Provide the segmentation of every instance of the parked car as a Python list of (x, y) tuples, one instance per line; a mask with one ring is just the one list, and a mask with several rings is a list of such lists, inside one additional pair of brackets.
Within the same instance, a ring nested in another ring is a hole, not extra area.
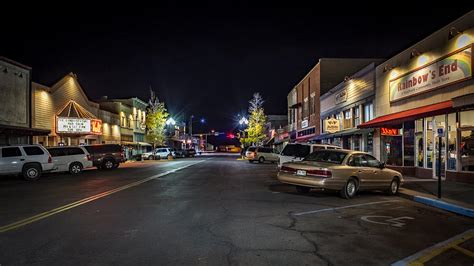
[(264, 163), (266, 161), (273, 162), (277, 162), (278, 160), (278, 155), (274, 150), (273, 148), (267, 147), (249, 147), (246, 152), (245, 156), (250, 163), (254, 163), (252, 162), (257, 161), (260, 163)]
[(323, 144), (319, 144), (297, 143), (289, 143), (284, 147), (279, 156), (278, 165), (279, 169), (283, 163), (296, 161), (301, 161), (307, 156), (311, 153), (317, 150), (334, 149), (342, 149), (341, 147), (333, 145)]
[(32, 181), (38, 180), (41, 177), (42, 173), (53, 170), (54, 166), (51, 155), (49, 153), (42, 145), (19, 145), (17, 146), (10, 146), (0, 147), (0, 175), (4, 175), (21, 174), (25, 180)]
[(399, 188), (403, 181), (403, 175), (399, 172), (386, 168), (385, 165), (369, 154), (363, 152), (347, 150), (318, 150), (312, 153), (300, 162), (288, 162), (283, 164), (278, 173), (278, 180), (283, 183), (295, 185), (298, 192), (303, 193), (309, 192), (311, 188), (316, 188), (340, 191), (342, 197), (348, 199), (354, 197), (358, 191), (365, 190), (385, 190), (391, 195), (397, 194)]
[(52, 157), (54, 166), (53, 172), (68, 172), (72, 174), (77, 174), (82, 173), (83, 169), (90, 168), (93, 166), (92, 158), (88, 151), (84, 147), (78, 146), (79, 147), (71, 146), (62, 146), (60, 147), (52, 147), (47, 149)]
[(156, 148), (154, 151), (145, 153), (142, 154), (142, 158), (150, 160), (157, 159), (162, 159), (168, 158), (169, 155), (173, 156), (171, 157), (176, 157), (176, 155), (174, 151), (170, 148), (164, 147), (166, 148)]
[(195, 157), (196, 153), (196, 150), (194, 149), (186, 149), (184, 152), (184, 156), (187, 157)]
[(97, 145), (88, 145), (83, 147), (89, 152), (92, 159), (93, 165), (99, 169), (110, 170), (108, 169), (118, 168), (120, 163), (125, 162), (125, 158), (122, 147), (117, 144), (99, 144)]
[(173, 152), (175, 152), (175, 156), (178, 158), (184, 158), (185, 156), (186, 151), (182, 149), (177, 149)]

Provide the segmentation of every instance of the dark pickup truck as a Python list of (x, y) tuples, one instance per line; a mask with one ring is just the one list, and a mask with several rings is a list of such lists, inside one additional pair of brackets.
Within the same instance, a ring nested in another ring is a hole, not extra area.
[(90, 153), (93, 162), (93, 166), (97, 167), (99, 169), (110, 170), (108, 169), (118, 168), (120, 163), (125, 162), (125, 159), (122, 147), (117, 144), (100, 144), (96, 145), (87, 145), (83, 147)]

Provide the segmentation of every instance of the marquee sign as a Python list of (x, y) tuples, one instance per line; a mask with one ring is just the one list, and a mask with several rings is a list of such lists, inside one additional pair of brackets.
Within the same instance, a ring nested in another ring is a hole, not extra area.
[(340, 123), (338, 119), (331, 118), (326, 120), (325, 119), (324, 127), (324, 131), (330, 133), (334, 133), (340, 131)]
[(57, 117), (56, 126), (57, 124), (56, 131), (57, 133), (80, 134), (94, 134), (98, 135), (102, 134), (102, 121), (98, 119), (81, 118), (61, 117)]
[(443, 57), (420, 68), (416, 69), (389, 81), (390, 102), (396, 101), (439, 88), (468, 79), (472, 77), (472, 46), (468, 47), (451, 54)]

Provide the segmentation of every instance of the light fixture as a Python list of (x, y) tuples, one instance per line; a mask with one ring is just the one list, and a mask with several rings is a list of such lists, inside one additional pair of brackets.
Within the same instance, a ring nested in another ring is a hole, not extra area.
[(393, 69), (394, 67), (392, 65), (388, 64), (386, 64), (383, 69), (383, 71), (384, 73)]
[(166, 125), (175, 125), (176, 123), (176, 122), (173, 118), (170, 118), (166, 121)]
[(351, 78), (349, 76), (345, 76), (344, 79), (345, 82), (349, 81)]
[(410, 59), (411, 59), (420, 55), (422, 54), (418, 51), (419, 50), (413, 49), (410, 54)]
[(448, 34), (448, 40), (451, 39), (457, 35), (463, 32), (458, 30), (454, 27), (451, 27)]

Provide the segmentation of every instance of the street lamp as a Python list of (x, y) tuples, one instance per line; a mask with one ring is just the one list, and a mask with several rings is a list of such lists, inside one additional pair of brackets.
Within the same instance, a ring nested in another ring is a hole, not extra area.
[(243, 124), (248, 125), (249, 122), (247, 118), (246, 117), (242, 117), (239, 121), (240, 126), (241, 125), (245, 125)]
[(170, 126), (168, 125), (173, 125), (173, 127), (176, 123), (176, 122), (173, 118), (169, 118), (166, 122), (166, 125)]

